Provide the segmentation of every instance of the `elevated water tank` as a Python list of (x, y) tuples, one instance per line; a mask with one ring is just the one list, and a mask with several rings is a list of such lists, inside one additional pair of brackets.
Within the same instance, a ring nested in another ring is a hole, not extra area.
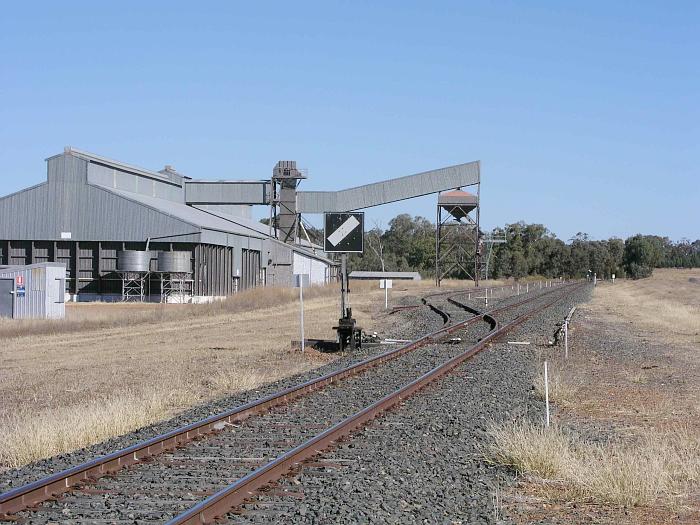
[(162, 251), (158, 253), (158, 272), (169, 273), (192, 273), (191, 258), (191, 253), (184, 251)]
[(121, 272), (133, 272), (146, 273), (150, 271), (150, 263), (152, 256), (152, 251), (126, 250), (123, 251), (119, 251), (117, 255), (117, 270)]
[(461, 219), (465, 217), (478, 206), (478, 197), (470, 193), (460, 190), (451, 191), (440, 193), (438, 197), (438, 205), (457, 219)]

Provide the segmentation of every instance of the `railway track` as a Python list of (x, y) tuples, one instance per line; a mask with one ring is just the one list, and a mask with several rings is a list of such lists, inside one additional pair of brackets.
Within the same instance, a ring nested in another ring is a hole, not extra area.
[[(446, 326), (404, 346), (218, 415), (0, 495), (0, 512), (6, 516), (35, 523), (62, 522), (135, 522), (206, 523), (240, 505), (269, 483), (368, 423), (372, 419), (449, 371), (521, 322), (562, 298), (573, 284), (554, 288), (495, 309), (486, 314), (479, 313), (455, 323), (447, 323), (460, 312), (475, 310), (457, 299), (466, 292), (449, 292), (445, 305), (426, 304), (441, 313)], [(456, 331), (470, 346), (439, 344)]]

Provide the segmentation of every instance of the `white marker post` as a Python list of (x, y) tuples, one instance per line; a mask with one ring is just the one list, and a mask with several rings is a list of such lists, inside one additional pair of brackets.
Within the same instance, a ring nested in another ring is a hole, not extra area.
[(385, 309), (388, 309), (388, 289), (393, 287), (393, 281), (390, 279), (382, 279), (379, 281), (380, 285), (380, 289), (384, 289), (385, 291)]
[(304, 284), (304, 278), (307, 275), (301, 274), (296, 274), (296, 284), (299, 288), (300, 306), (300, 332), (301, 338), (300, 343), (301, 347), (301, 351), (303, 354), (305, 350), (304, 315), (303, 290)]
[(546, 427), (550, 427), (550, 412), (549, 401), (548, 378), (548, 365), (546, 359), (544, 362), (544, 381), (545, 395), (546, 417)]
[(565, 350), (565, 359), (568, 359), (568, 320), (566, 320), (564, 324), (564, 330)]

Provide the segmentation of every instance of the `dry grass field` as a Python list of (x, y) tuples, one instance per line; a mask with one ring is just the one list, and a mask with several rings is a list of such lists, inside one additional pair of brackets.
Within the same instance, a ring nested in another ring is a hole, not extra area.
[[(539, 520), (561, 523), (700, 523), (700, 270), (656, 270), (650, 279), (600, 284), (595, 290), (592, 302), (578, 308), (571, 329), (571, 356), (566, 362), (561, 356), (549, 356), (551, 397), (556, 406), (555, 424), (550, 429), (517, 423), (492, 429), (496, 444), (492, 454), (497, 461), (513, 466), (524, 475), (523, 480), (506, 505), (523, 518), (522, 523)], [(535, 392), (542, 392), (542, 378), (535, 381)]]
[[(291, 339), (299, 339), (299, 314), (298, 289), (261, 288), (241, 293), (223, 302), (200, 305), (121, 304), (69, 304), (65, 321), (19, 321), (0, 320), (0, 400), (0, 469), (21, 466), (34, 460), (83, 447), (169, 417), (180, 411), (214, 398), (248, 389), (318, 367), (334, 357), (313, 352), (300, 353), (290, 349)], [(339, 294), (336, 286), (305, 289), (305, 324), (307, 337), (334, 338), (332, 328), (339, 316)], [(376, 281), (352, 284), (351, 306), (360, 325), (367, 330), (378, 330), (384, 315), (384, 295)], [(396, 283), (391, 295), (393, 301), (408, 294), (420, 295), (434, 289), (431, 281)], [(445, 282), (446, 287), (466, 287), (464, 281)]]

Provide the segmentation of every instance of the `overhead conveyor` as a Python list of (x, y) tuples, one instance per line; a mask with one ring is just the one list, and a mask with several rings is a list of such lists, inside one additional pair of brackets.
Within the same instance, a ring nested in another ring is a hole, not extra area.
[(388, 180), (336, 191), (297, 191), (297, 207), (299, 213), (318, 213), (352, 211), (381, 205), (471, 185), (480, 184), (480, 162), (476, 161), (428, 171)]

